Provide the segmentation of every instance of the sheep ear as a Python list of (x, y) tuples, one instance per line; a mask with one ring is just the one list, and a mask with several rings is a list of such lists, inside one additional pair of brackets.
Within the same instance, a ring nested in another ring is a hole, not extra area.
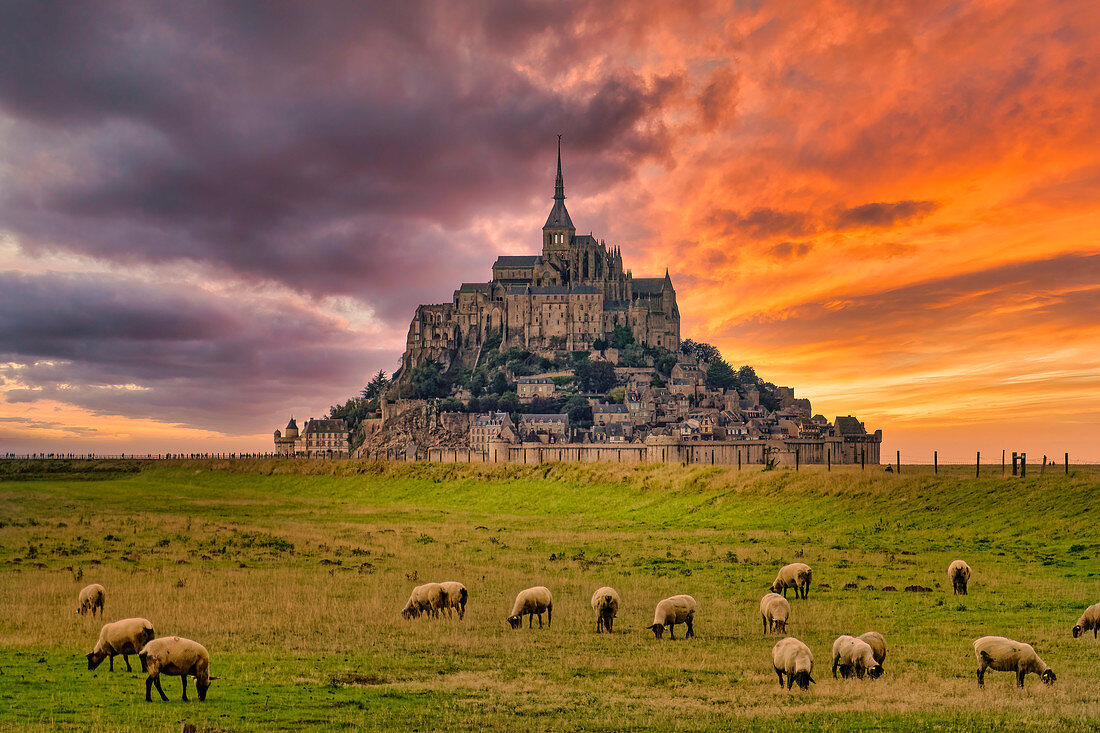
[(808, 675), (809, 682), (815, 684), (816, 684), (816, 681), (811, 677), (813, 676)]
[(209, 676), (207, 680), (212, 681), (220, 679), (218, 676)]

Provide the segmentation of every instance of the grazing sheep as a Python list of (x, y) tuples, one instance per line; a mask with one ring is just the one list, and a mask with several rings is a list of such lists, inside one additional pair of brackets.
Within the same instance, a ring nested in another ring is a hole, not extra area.
[(969, 565), (963, 560), (954, 560), (950, 564), (947, 572), (953, 586), (953, 594), (958, 595), (967, 595), (967, 585), (971, 575), (971, 570)]
[(507, 620), (512, 629), (521, 629), (523, 614), (529, 615), (529, 629), (533, 624), (533, 617), (537, 615), (542, 628), (542, 615), (544, 611), (547, 615), (547, 626), (551, 626), (553, 601), (551, 592), (545, 587), (539, 586), (523, 590), (517, 596), (511, 613)]
[(978, 664), (977, 676), (980, 688), (984, 686), (984, 676), (987, 669), (1016, 672), (1018, 687), (1023, 687), (1025, 675), (1032, 672), (1036, 673), (1045, 684), (1052, 684), (1056, 679), (1055, 673), (1038, 656), (1031, 645), (998, 636), (985, 636), (974, 641), (973, 646)]
[(422, 614), (427, 613), (438, 618), (442, 609), (447, 605), (447, 595), (440, 583), (429, 583), (415, 587), (401, 613), (404, 618), (409, 619), (418, 617)]
[(693, 638), (695, 634), (693, 628), (694, 615), (697, 608), (697, 604), (694, 598), (689, 595), (676, 595), (660, 601), (656, 606), (653, 624), (647, 628), (653, 631), (656, 639), (661, 639), (666, 625), (669, 629), (670, 639), (674, 640), (674, 624), (685, 623), (688, 629), (685, 638)]
[(77, 613), (82, 616), (86, 615), (90, 610), (94, 618), (97, 609), (102, 617), (105, 599), (105, 588), (99, 584), (90, 584), (81, 590), (78, 599), (78, 606)]
[(786, 625), (790, 611), (790, 604), (784, 597), (775, 593), (768, 593), (761, 599), (760, 608), (765, 635), (771, 632), (778, 633), (785, 633)]
[(88, 670), (95, 670), (103, 660), (109, 658), (110, 662), (109, 670), (113, 672), (113, 658), (118, 655), (123, 655), (128, 671), (133, 671), (128, 659), (129, 655), (138, 653), (155, 635), (151, 622), (143, 618), (129, 618), (106, 624), (101, 629), (98, 640), (92, 652), (87, 654)]
[(842, 635), (835, 640), (832, 650), (832, 672), (835, 679), (839, 668), (841, 676), (847, 679), (854, 673), (858, 679), (863, 679), (865, 674), (869, 675), (873, 680), (882, 675), (882, 667), (875, 659), (873, 649), (866, 641), (847, 635)]
[(462, 583), (454, 581), (447, 581), (439, 584), (446, 595), (446, 601), (445, 608), (449, 617), (452, 613), (452, 609), (457, 610), (458, 616), (461, 621), (464, 617), (468, 594), (467, 589)]
[(788, 588), (795, 588), (797, 598), (807, 599), (812, 577), (812, 570), (806, 563), (792, 563), (781, 568), (775, 580), (769, 588), (772, 593), (782, 593), (784, 598)]
[(140, 650), (139, 657), (143, 670), (147, 671), (146, 688), (146, 701), (151, 703), (151, 687), (155, 685), (163, 700), (168, 701), (158, 677), (162, 674), (181, 677), (183, 689), (182, 701), (187, 701), (186, 691), (188, 675), (194, 676), (200, 702), (204, 701), (210, 682), (216, 678), (209, 675), (209, 654), (205, 647), (194, 641), (176, 636), (153, 639)]
[(618, 594), (613, 588), (605, 586), (596, 590), (591, 599), (592, 608), (596, 612), (597, 620), (596, 632), (606, 631), (612, 634), (613, 620), (617, 617), (617, 613), (620, 603), (620, 598)]
[(1100, 628), (1100, 603), (1092, 605), (1085, 609), (1072, 630), (1073, 637), (1076, 638), (1089, 630), (1094, 631), (1094, 639), (1097, 638), (1097, 633)]
[(881, 666), (886, 658), (887, 650), (886, 644), (882, 634), (875, 631), (867, 631), (858, 638), (865, 642), (871, 647), (875, 661)]
[(774, 669), (778, 676), (781, 688), (784, 684), (783, 674), (787, 674), (786, 688), (790, 690), (793, 683), (797, 683), (800, 689), (807, 690), (810, 683), (816, 683), (812, 677), (813, 657), (810, 649), (804, 642), (792, 637), (787, 637), (777, 642), (773, 648), (772, 656)]

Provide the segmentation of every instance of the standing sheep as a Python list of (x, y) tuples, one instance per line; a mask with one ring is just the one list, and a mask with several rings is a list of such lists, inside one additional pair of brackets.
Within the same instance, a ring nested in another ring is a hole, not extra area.
[(611, 587), (605, 586), (596, 590), (591, 599), (592, 608), (596, 612), (597, 620), (596, 632), (605, 631), (612, 634), (613, 621), (617, 616), (620, 600), (618, 593)]
[(143, 618), (129, 618), (106, 624), (102, 627), (96, 644), (91, 653), (87, 654), (88, 670), (95, 670), (105, 658), (110, 658), (110, 671), (113, 671), (113, 658), (118, 655), (123, 655), (128, 671), (133, 672), (128, 656), (132, 654), (138, 654), (145, 645), (156, 636), (151, 622)]
[(974, 641), (973, 646), (978, 664), (977, 676), (980, 688), (984, 686), (984, 676), (987, 669), (1016, 672), (1018, 687), (1023, 687), (1025, 676), (1029, 673), (1035, 672), (1044, 683), (1049, 685), (1056, 681), (1056, 674), (1038, 656), (1031, 645), (998, 636), (985, 636)]
[(447, 605), (447, 595), (440, 583), (429, 583), (415, 587), (401, 613), (404, 618), (409, 619), (418, 617), (422, 614), (427, 613), (434, 617), (438, 618), (441, 610)]
[(772, 656), (774, 669), (779, 678), (781, 689), (784, 684), (784, 674), (787, 674), (786, 688), (790, 690), (793, 683), (797, 683), (800, 689), (807, 690), (810, 683), (817, 684), (812, 677), (813, 657), (810, 649), (804, 642), (792, 637), (787, 637), (777, 642), (773, 648)]
[(877, 679), (882, 673), (881, 665), (876, 661), (872, 647), (866, 641), (847, 635), (842, 635), (835, 640), (832, 650), (832, 672), (835, 679), (839, 668), (841, 676), (847, 679), (854, 673), (858, 679), (863, 679), (864, 675), (868, 675), (873, 679)]
[(553, 601), (551, 592), (545, 587), (539, 586), (523, 590), (517, 596), (511, 613), (507, 620), (512, 629), (521, 629), (523, 614), (529, 615), (529, 629), (533, 624), (533, 617), (537, 614), (542, 628), (542, 616), (543, 612), (547, 613), (547, 627), (551, 626)]
[(955, 560), (950, 563), (947, 572), (953, 587), (953, 595), (967, 595), (967, 585), (971, 575), (971, 568), (964, 560)]
[(786, 625), (790, 611), (790, 603), (782, 596), (775, 593), (767, 593), (760, 601), (760, 611), (762, 618), (764, 635), (772, 632), (777, 633), (785, 633)]
[(697, 606), (695, 599), (689, 595), (676, 595), (660, 601), (656, 606), (653, 624), (647, 628), (653, 631), (656, 639), (661, 639), (666, 625), (669, 629), (670, 639), (675, 640), (674, 631), (674, 625), (681, 623), (686, 624), (687, 630), (685, 638), (693, 638), (695, 634), (693, 628), (693, 621)]
[(205, 647), (191, 640), (175, 636), (154, 639), (147, 643), (138, 655), (143, 667), (148, 674), (146, 681), (146, 701), (151, 702), (151, 687), (155, 685), (163, 700), (168, 701), (158, 677), (162, 674), (181, 677), (183, 689), (182, 701), (187, 701), (186, 691), (188, 675), (194, 676), (200, 702), (204, 701), (210, 682), (216, 678), (209, 675), (209, 654)]
[(1076, 638), (1091, 629), (1094, 634), (1094, 639), (1097, 638), (1098, 627), (1100, 629), (1100, 603), (1092, 605), (1085, 609), (1072, 630), (1073, 637)]
[(858, 638), (865, 642), (871, 647), (875, 661), (881, 666), (885, 660), (887, 651), (885, 640), (881, 633), (874, 631), (867, 631)]
[(81, 590), (78, 599), (78, 606), (77, 613), (82, 616), (86, 615), (90, 610), (94, 619), (97, 609), (102, 617), (105, 599), (105, 588), (99, 584), (90, 584)]
[(446, 600), (445, 607), (449, 617), (453, 609), (457, 610), (458, 616), (461, 621), (464, 617), (468, 594), (467, 589), (462, 583), (454, 581), (447, 581), (439, 584), (446, 595)]
[(774, 593), (781, 593), (785, 599), (787, 588), (795, 588), (797, 598), (807, 599), (812, 577), (812, 570), (806, 563), (792, 563), (781, 568), (775, 580), (768, 589)]

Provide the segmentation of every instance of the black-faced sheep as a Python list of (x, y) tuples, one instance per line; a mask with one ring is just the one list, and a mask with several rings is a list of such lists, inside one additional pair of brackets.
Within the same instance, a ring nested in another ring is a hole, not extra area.
[(669, 629), (670, 639), (675, 639), (674, 632), (674, 625), (681, 623), (686, 624), (687, 630), (685, 638), (693, 638), (695, 635), (693, 627), (694, 615), (698, 606), (695, 599), (689, 595), (677, 595), (662, 600), (656, 605), (653, 624), (647, 628), (653, 632), (656, 639), (661, 639), (665, 626)]
[(90, 584), (81, 590), (78, 597), (78, 604), (77, 613), (82, 616), (86, 615), (90, 610), (94, 618), (97, 610), (102, 618), (105, 599), (105, 588), (99, 584)]
[(1072, 630), (1073, 637), (1076, 638), (1091, 629), (1094, 634), (1094, 639), (1097, 638), (1097, 633), (1100, 628), (1100, 603), (1092, 605), (1085, 609)]
[(947, 572), (953, 587), (953, 594), (958, 595), (967, 595), (967, 588), (968, 582), (971, 576), (971, 568), (964, 560), (954, 560), (950, 564)]
[(842, 635), (835, 640), (832, 649), (832, 673), (835, 679), (839, 670), (842, 677), (847, 679), (853, 675), (860, 679), (867, 675), (874, 679), (878, 678), (882, 673), (882, 667), (875, 659), (873, 649), (866, 641), (847, 635)]
[(128, 659), (130, 654), (138, 654), (145, 645), (156, 636), (151, 622), (143, 618), (129, 618), (106, 624), (102, 627), (96, 644), (91, 653), (87, 654), (88, 670), (95, 670), (105, 658), (110, 660), (109, 670), (113, 671), (113, 660), (116, 655), (123, 655), (128, 671), (133, 671)]
[(769, 587), (770, 592), (779, 593), (786, 597), (787, 588), (795, 588), (797, 598), (807, 599), (812, 577), (812, 570), (806, 563), (792, 563), (781, 568), (775, 580)]
[(780, 686), (784, 686), (784, 675), (787, 675), (786, 688), (790, 691), (792, 684), (797, 683), (800, 689), (807, 690), (810, 683), (816, 683), (812, 677), (813, 663), (813, 656), (808, 646), (797, 638), (787, 637), (777, 642), (773, 648), (772, 656), (774, 669), (779, 678)]
[(616, 618), (621, 599), (618, 594), (613, 588), (605, 586), (595, 590), (591, 600), (592, 607), (596, 614), (597, 620), (596, 632), (605, 631), (612, 634), (614, 617)]
[(204, 701), (210, 682), (216, 678), (209, 675), (210, 656), (205, 647), (191, 640), (175, 636), (154, 639), (146, 644), (139, 654), (142, 667), (148, 674), (146, 681), (146, 701), (151, 703), (151, 688), (155, 685), (163, 700), (168, 701), (158, 677), (162, 674), (181, 677), (183, 689), (182, 700), (186, 701), (187, 675), (194, 676), (200, 702)]
[(780, 595), (775, 593), (768, 593), (761, 599), (760, 606), (764, 634), (773, 633), (785, 633), (790, 611), (790, 603)]
[(533, 624), (533, 618), (537, 615), (539, 619), (541, 628), (543, 624), (542, 619), (543, 612), (547, 613), (547, 626), (551, 626), (553, 602), (551, 592), (545, 587), (539, 586), (523, 590), (517, 595), (512, 611), (507, 620), (512, 629), (521, 629), (523, 615), (528, 615), (529, 623), (529, 629)]
[(1044, 683), (1049, 685), (1056, 681), (1056, 674), (1038, 656), (1031, 645), (998, 636), (985, 636), (974, 641), (973, 646), (978, 665), (977, 676), (980, 687), (984, 686), (984, 676), (987, 669), (999, 671), (1011, 671), (1016, 673), (1018, 687), (1023, 687), (1025, 676), (1029, 673), (1036, 673)]
[(466, 604), (468, 597), (468, 593), (466, 588), (462, 583), (454, 581), (447, 581), (440, 584), (445, 596), (445, 607), (449, 617), (453, 609), (457, 611), (460, 621), (464, 618)]

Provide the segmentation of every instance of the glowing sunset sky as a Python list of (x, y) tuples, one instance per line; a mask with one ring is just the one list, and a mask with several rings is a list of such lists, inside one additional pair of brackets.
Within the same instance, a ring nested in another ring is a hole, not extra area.
[(0, 5), (0, 451), (271, 450), (271, 430), (355, 395), (372, 372), (395, 369), (416, 304), (448, 301), (459, 282), (485, 281), (497, 254), (535, 253), (551, 203), (556, 133), (563, 133), (566, 194), (574, 223), (623, 249), (625, 264), (638, 276), (670, 273), (678, 292), (683, 336), (715, 343), (735, 365), (752, 364), (767, 380), (793, 386), (828, 418), (851, 413), (885, 433), (884, 456), (899, 448), (907, 459), (998, 457), (1001, 448), (1100, 461), (1100, 11), (1090, 2), (852, 3), (556, 2), (97, 3), (7, 2)]

